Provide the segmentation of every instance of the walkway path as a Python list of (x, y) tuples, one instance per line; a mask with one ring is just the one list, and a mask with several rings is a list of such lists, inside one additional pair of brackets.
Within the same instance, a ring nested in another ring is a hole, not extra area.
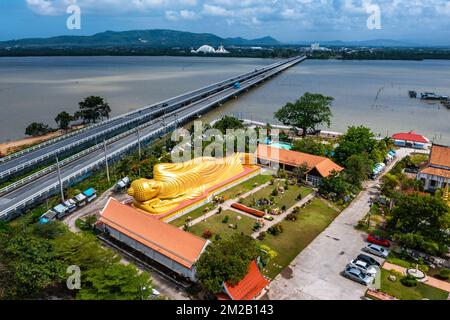
[[(445, 281), (440, 280), (433, 277), (428, 276), (426, 281), (424, 282), (423, 283), (436, 288), (446, 291), (450, 293), (450, 283)], [(406, 275), (406, 268), (393, 264), (386, 262), (383, 265), (383, 269), (388, 270), (394, 270), (403, 274)]]
[(301, 207), (316, 196), (316, 192), (312, 192), (312, 193), (303, 198), (302, 200), (297, 203), (292, 207), (283, 213), (279, 215), (274, 217), (274, 220), (269, 222), (269, 221), (266, 222), (264, 227), (257, 231), (252, 234), (252, 237), (256, 239), (260, 232), (267, 232), (268, 229), (273, 226), (283, 221), (286, 217), (288, 215), (292, 213), (296, 207)]
[[(380, 180), (365, 182), (364, 189), (354, 201), (318, 237), (294, 259), (288, 267), (292, 273), (280, 273), (269, 286), (268, 298), (276, 300), (302, 299), (309, 300), (315, 299), (332, 300), (360, 300), (367, 288), (341, 276), (342, 271), (350, 260), (354, 259), (360, 252), (365, 243), (366, 235), (353, 227), (370, 211), (368, 200), (379, 193), (379, 186)], [(398, 161), (418, 150), (408, 149), (399, 149), (396, 160), (387, 167), (386, 172)], [(284, 274), (292, 274), (287, 276)]]

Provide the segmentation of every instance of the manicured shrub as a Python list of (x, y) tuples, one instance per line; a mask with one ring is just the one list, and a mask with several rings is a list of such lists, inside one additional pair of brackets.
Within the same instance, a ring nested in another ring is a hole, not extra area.
[(295, 222), (297, 219), (297, 215), (293, 213), (290, 213), (292, 214), (288, 214), (286, 217), (287, 222), (288, 221)]
[(439, 275), (439, 279), (440, 278), (444, 280), (448, 280), (450, 277), (450, 269), (444, 269), (440, 270), (438, 277)]
[(262, 241), (264, 240), (266, 236), (266, 232), (261, 232), (257, 237), (258, 240)]
[(268, 229), (268, 233), (274, 236), (276, 236), (282, 233), (283, 232), (283, 228), (281, 224), (278, 224), (273, 226)]
[(302, 200), (303, 197), (302, 194), (300, 194), (297, 196), (297, 200), (300, 200), (298, 201)]
[(229, 222), (229, 217), (227, 214), (227, 217), (226, 215), (222, 221), (222, 223), (226, 224), (227, 223)]
[(273, 189), (273, 190), (271, 194), (274, 198), (275, 197), (278, 196), (279, 192), (277, 188)]
[(287, 208), (286, 205), (283, 205), (281, 208), (282, 211), (286, 211)]
[(213, 234), (210, 230), (205, 230), (202, 235), (202, 236), (204, 239), (208, 239), (212, 238)]
[(409, 287), (413, 287), (417, 286), (417, 279), (410, 275), (403, 277), (400, 281), (404, 286)]

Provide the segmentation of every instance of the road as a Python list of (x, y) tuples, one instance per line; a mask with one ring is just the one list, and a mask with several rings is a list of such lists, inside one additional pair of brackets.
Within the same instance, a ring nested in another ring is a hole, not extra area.
[[(367, 288), (350, 280), (345, 278), (340, 274), (347, 264), (359, 254), (365, 245), (366, 234), (356, 230), (355, 225), (370, 211), (369, 199), (375, 195), (379, 194), (380, 179), (374, 181), (366, 182), (364, 190), (334, 221), (329, 227), (325, 230), (306, 248), (293, 260), (286, 270), (276, 277), (269, 286), (268, 298), (274, 300), (358, 300), (362, 298)], [(399, 149), (396, 160), (389, 166), (386, 172), (398, 161), (417, 150), (409, 149)]]
[[(59, 184), (56, 171), (34, 180), (24, 186), (14, 190), (0, 198), (0, 218), (8, 218), (27, 205), (34, 198), (47, 196), (50, 192), (53, 194), (57, 193)], [(238, 91), (231, 87), (176, 111), (166, 116), (163, 120), (155, 122), (140, 130), (140, 135), (143, 140), (146, 137), (155, 137), (162, 135), (164, 128), (171, 126), (176, 127), (184, 119), (193, 119), (217, 105), (236, 95)], [(79, 159), (72, 162), (61, 168), (61, 175), (63, 183), (66, 185), (73, 181), (75, 174), (83, 175), (91, 170), (85, 169), (87, 165), (94, 166), (99, 166), (104, 164), (104, 151), (99, 149)], [(262, 76), (255, 77), (241, 83), (241, 91), (248, 90), (266, 79), (276, 75), (291, 66), (304, 60), (296, 61), (276, 68), (266, 73)], [(113, 156), (122, 150), (137, 144), (137, 134), (131, 134), (107, 146), (108, 157), (113, 158)]]
[(226, 89), (231, 87), (238, 81), (244, 81), (250, 77), (261, 74), (289, 61), (289, 59), (259, 69), (258, 71), (254, 71), (201, 88), (181, 95), (156, 104), (149, 106), (140, 109), (98, 124), (76, 133), (68, 136), (64, 139), (24, 154), (6, 161), (9, 157), (0, 160), (0, 177), (2, 180), (7, 179), (10, 175), (19, 173), (26, 169), (33, 167), (64, 152), (67, 152), (79, 145), (88, 141), (93, 141), (98, 138), (101, 142), (103, 136), (108, 132), (116, 131), (118, 127), (123, 127), (127, 126), (136, 127), (138, 122), (150, 119), (152, 115), (163, 109), (169, 112), (181, 106), (186, 103), (194, 102), (201, 99), (203, 95), (208, 96), (218, 92), (221, 88)]

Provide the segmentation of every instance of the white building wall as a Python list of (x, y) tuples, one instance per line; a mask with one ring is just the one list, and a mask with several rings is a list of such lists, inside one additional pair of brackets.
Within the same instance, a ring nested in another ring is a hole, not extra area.
[(198, 281), (197, 280), (195, 272), (195, 268), (190, 269), (183, 266), (177, 262), (148, 247), (135, 240), (112, 228), (106, 225), (105, 224), (105, 228), (111, 237), (115, 239), (144, 254), (151, 259), (161, 264), (175, 272), (194, 282)]

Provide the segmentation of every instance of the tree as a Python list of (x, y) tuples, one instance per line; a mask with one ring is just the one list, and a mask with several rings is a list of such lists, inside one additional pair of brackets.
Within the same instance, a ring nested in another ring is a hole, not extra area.
[(339, 142), (339, 146), (335, 150), (335, 158), (337, 162), (347, 168), (347, 161), (352, 155), (364, 153), (371, 154), (373, 150), (377, 148), (378, 143), (370, 129), (362, 126), (357, 127), (353, 126), (347, 130), (346, 134), (341, 137)]
[(336, 172), (332, 172), (331, 175), (323, 179), (321, 184), (319, 187), (319, 192), (323, 195), (327, 196), (331, 196), (337, 200), (343, 199), (347, 196), (357, 191), (355, 186), (349, 183), (344, 179), (343, 175)]
[(37, 136), (41, 136), (47, 134), (53, 130), (47, 125), (46, 124), (33, 122), (26, 128), (25, 133), (27, 135), (35, 137)]
[(372, 160), (368, 157), (366, 153), (361, 153), (359, 154), (355, 154), (349, 157), (346, 162), (347, 166), (344, 172), (345, 177), (347, 181), (359, 187), (361, 186), (361, 182), (368, 178), (372, 171), (373, 164)]
[(79, 103), (80, 111), (75, 114), (77, 118), (81, 118), (87, 122), (93, 122), (95, 123), (98, 119), (109, 118), (110, 112), (111, 114), (111, 109), (109, 105), (102, 97), (96, 96), (89, 96)]
[(52, 244), (49, 240), (42, 238), (38, 238), (26, 233), (18, 232), (15, 229), (14, 236), (6, 241), (1, 241), (7, 243), (4, 248), (0, 249), (1, 261), (6, 265), (6, 271), (2, 273), (2, 277), (7, 278), (6, 296), (15, 299), (28, 299), (33, 297), (47, 287), (58, 283), (64, 278), (65, 272), (64, 265), (56, 258)]
[(315, 141), (314, 139), (309, 138), (305, 138), (303, 139), (294, 141), (293, 147), (292, 150), (310, 154), (314, 155), (323, 156), (325, 155), (325, 145), (320, 142)]
[[(428, 252), (432, 247), (439, 248), (439, 252), (445, 252), (450, 244), (450, 238), (446, 230), (450, 229), (450, 210), (447, 204), (439, 197), (432, 196), (428, 195), (424, 196), (416, 193), (399, 197), (393, 210), (387, 227), (401, 240), (406, 243), (414, 249), (420, 249)], [(436, 252), (430, 252), (432, 255)]]
[(224, 116), (221, 120), (217, 121), (214, 125), (213, 128), (220, 130), (224, 135), (228, 129), (232, 130), (232, 129), (236, 130), (237, 129), (244, 129), (245, 127), (243, 123), (239, 120), (233, 117), (228, 116)]
[(315, 94), (307, 92), (299, 99), (294, 103), (288, 103), (275, 113), (275, 118), (282, 122), (285, 125), (291, 126), (295, 129), (299, 128), (302, 129), (302, 137), (304, 138), (308, 134), (308, 130), (315, 130), (320, 125), (325, 124), (329, 127), (331, 123), (331, 119), (332, 115), (330, 107), (335, 98), (319, 94)]
[(199, 260), (196, 267), (198, 278), (205, 288), (214, 293), (222, 291), (222, 284), (226, 281), (233, 285), (242, 280), (247, 273), (250, 262), (258, 257), (259, 253), (258, 247), (256, 241), (250, 237), (240, 234), (235, 234), (230, 238), (220, 240), (208, 246), (205, 252)]
[(400, 180), (398, 176), (390, 173), (386, 173), (382, 178), (382, 184), (381, 189), (383, 193), (389, 197), (393, 197), (392, 196), (397, 190), (400, 185)]
[(74, 120), (74, 117), (69, 114), (68, 112), (64, 111), (60, 113), (59, 113), (55, 119), (55, 121), (59, 126), (60, 129), (63, 130), (67, 131), (69, 128), (70, 122)]
[(309, 170), (307, 163), (303, 163), (298, 167), (294, 168), (293, 172), (293, 176), (299, 181), (303, 181), (305, 177), (305, 176)]
[(85, 281), (84, 281), (80, 290), (77, 295), (77, 299), (86, 300), (144, 300), (148, 299), (152, 292), (152, 282), (147, 272), (139, 273), (135, 267), (130, 265), (114, 264), (115, 265), (105, 266), (102, 268), (88, 270)]

